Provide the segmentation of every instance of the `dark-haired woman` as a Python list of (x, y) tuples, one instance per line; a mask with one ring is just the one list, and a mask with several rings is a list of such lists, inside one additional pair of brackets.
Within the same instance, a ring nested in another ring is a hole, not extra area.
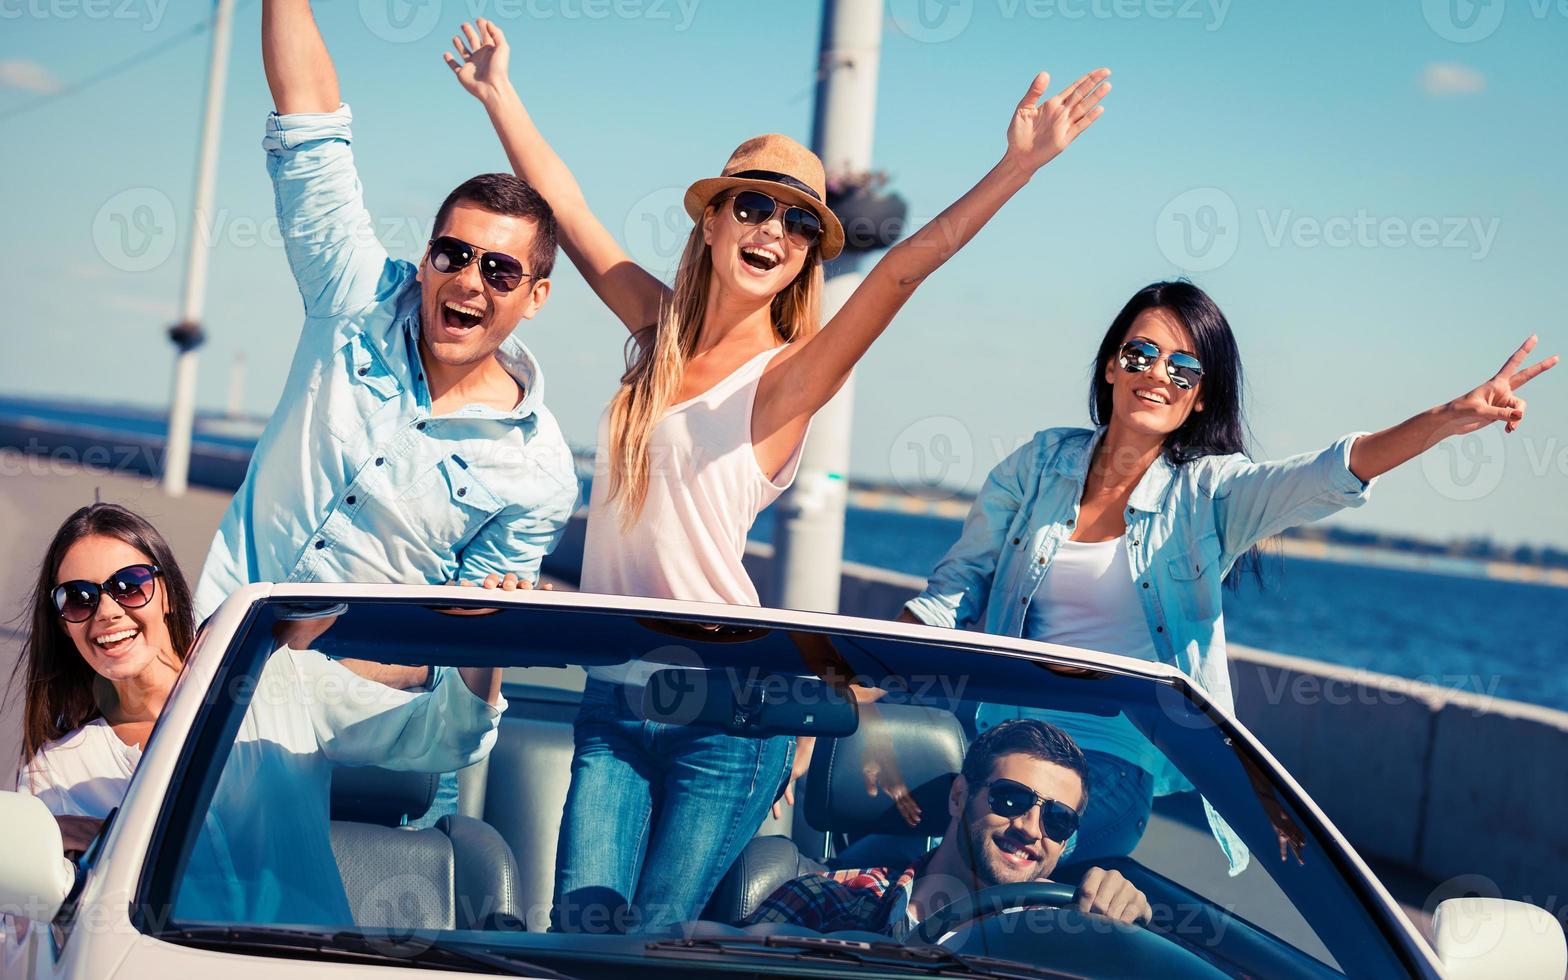
[[(468, 766), (488, 754), (505, 707), (497, 669), (438, 668), (431, 691), (416, 696), (365, 679), (316, 651), (282, 646), (269, 657), (242, 722), (182, 887), (179, 912), (183, 917), (346, 925), (353, 922), (328, 837), (330, 773), (334, 765), (366, 765), (438, 773)], [(58, 530), (42, 562), (19, 672), (25, 670), (25, 722), (18, 790), (37, 796), (61, 819), (67, 850), (79, 850), (108, 811), (119, 804), (175, 680), (192, 637), (192, 596), (166, 542), (144, 518), (113, 504), (98, 504), (76, 510)], [(298, 820), (267, 819), (254, 805), (256, 798), (288, 799)], [(343, 691), (343, 697), (320, 698), (321, 690)]]
[[(1042, 431), (992, 470), (966, 520), (961, 537), (934, 569), (923, 593), (907, 604), (902, 618), (1070, 645), (1172, 664), (1190, 676), (1219, 704), (1232, 711), (1220, 591), (1237, 564), (1256, 564), (1256, 546), (1266, 537), (1365, 502), (1373, 480), (1445, 439), (1501, 421), (1511, 433), (1526, 414), (1518, 388), (1556, 363), (1556, 356), (1525, 368), (1534, 336), (1518, 349), (1498, 373), (1474, 390), (1381, 432), (1349, 434), (1324, 450), (1260, 464), (1245, 456), (1241, 364), (1230, 324), (1212, 299), (1190, 282), (1153, 283), (1134, 295), (1111, 324), (1094, 357), (1089, 408), (1095, 428), (1053, 428)], [(1144, 831), (1154, 796), (1190, 789), (1126, 717), (1087, 721), (1083, 716), (1037, 712), (1069, 729), (1089, 757), (1094, 792), (1073, 851), (1073, 860), (1129, 853)], [(1209, 821), (1236, 875), (1247, 865), (1247, 850), (1210, 808)], [(977, 722), (985, 728), (1010, 716), (982, 706)]]

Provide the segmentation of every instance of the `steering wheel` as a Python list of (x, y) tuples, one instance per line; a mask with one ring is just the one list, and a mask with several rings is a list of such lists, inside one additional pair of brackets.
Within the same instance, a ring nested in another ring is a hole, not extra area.
[(909, 936), (908, 943), (934, 944), (961, 924), (987, 915), (998, 914), (1013, 908), (1046, 906), (1064, 908), (1076, 906), (1078, 890), (1076, 886), (1054, 882), (1030, 881), (987, 887), (961, 898), (926, 917)]

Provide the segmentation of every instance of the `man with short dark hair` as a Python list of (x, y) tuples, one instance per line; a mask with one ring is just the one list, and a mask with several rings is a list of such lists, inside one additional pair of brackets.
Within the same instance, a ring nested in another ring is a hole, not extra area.
[(540, 366), (513, 333), (519, 322), (534, 317), (548, 298), (556, 250), (555, 217), (535, 189), (510, 174), (484, 174), (462, 183), (443, 202), (420, 264), (392, 260), (376, 238), (350, 150), (350, 109), (341, 103), (335, 70), (306, 0), (264, 0), (262, 34), (264, 66), (275, 104), (264, 142), (287, 257), (303, 298), (306, 319), (283, 395), (253, 454), (250, 468), (215, 537), (195, 594), (199, 616), (209, 615), (232, 591), (250, 582), (473, 582), (510, 588), (531, 583), (575, 507), (578, 488), (572, 455), (544, 402)]
[[(1073, 835), (1088, 799), (1087, 766), (1082, 752), (1061, 728), (1036, 720), (1014, 720), (986, 731), (971, 745), (949, 795), (950, 822), (941, 844), (899, 873), (889, 868), (858, 869), (802, 876), (785, 883), (761, 904), (747, 924), (775, 922), (796, 924), (822, 932), (869, 931), (904, 939), (925, 917), (966, 894), (991, 886), (1049, 879)], [(1086, 874), (1079, 885), (1078, 908), (1129, 923), (1150, 918), (1151, 910), (1144, 894), (1118, 872), (1095, 867)]]

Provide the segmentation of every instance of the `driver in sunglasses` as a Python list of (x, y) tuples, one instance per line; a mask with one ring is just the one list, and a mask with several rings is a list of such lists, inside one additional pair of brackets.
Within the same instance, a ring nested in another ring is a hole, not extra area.
[[(745, 924), (790, 923), (825, 933), (854, 930), (886, 934), (902, 942), (929, 915), (982, 888), (1033, 881), (1047, 881), (1069, 848), (1088, 799), (1088, 769), (1083, 753), (1061, 728), (1039, 720), (1013, 720), (986, 731), (971, 744), (949, 794), (950, 819), (941, 844), (905, 868), (867, 868), (806, 875), (786, 882), (765, 899)], [(1095, 867), (1084, 875), (1078, 887), (1077, 908), (1128, 923), (1149, 920), (1152, 914), (1146, 896), (1119, 872)]]
[(286, 254), (303, 300), (305, 319), (284, 390), (209, 551), (196, 591), (197, 619), (206, 618), (232, 591), (251, 582), (469, 582), (508, 587), (530, 584), (576, 506), (578, 486), (572, 455), (545, 402), (541, 368), (514, 331), (539, 313), (550, 292), (550, 276), (557, 249), (555, 219), (549, 206), (527, 183), (507, 173), (469, 178), (449, 194), (435, 216), (429, 242), (416, 262), (393, 260), (377, 238), (351, 154), (351, 110), (341, 103), (335, 70), (306, 0), (265, 0), (262, 18), (262, 57), (277, 112), (268, 117), (264, 142)]

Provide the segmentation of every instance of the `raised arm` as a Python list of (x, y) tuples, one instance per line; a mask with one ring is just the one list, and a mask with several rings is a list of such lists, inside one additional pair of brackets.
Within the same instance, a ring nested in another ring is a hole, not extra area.
[(1357, 441), (1351, 453), (1350, 468), (1361, 480), (1369, 480), (1409, 461), (1447, 438), (1472, 432), (1498, 421), (1505, 422), (1505, 432), (1513, 432), (1524, 419), (1526, 403), (1516, 392), (1532, 379), (1555, 366), (1559, 359), (1556, 354), (1527, 368), (1523, 365), (1538, 341), (1533, 334), (1516, 351), (1496, 374), (1478, 387), (1454, 400), (1431, 409), (1388, 429), (1364, 437)]
[(562, 248), (593, 290), (632, 333), (654, 324), (669, 290), (662, 282), (630, 260), (613, 236), (591, 212), (579, 186), (567, 166), (539, 132), (508, 77), (509, 47), (501, 28), (481, 18), (462, 27), (462, 37), (452, 37), (456, 52), (443, 56), (464, 88), (484, 105), (516, 175), (534, 187), (554, 211)]
[(276, 111), (281, 115), (296, 113), (327, 113), (335, 111), (340, 104), (339, 87), (334, 67), (324, 41), (315, 22), (309, 0), (264, 0), (262, 19), (262, 47), (264, 68)]
[(401, 274), (376, 237), (351, 152), (351, 113), (341, 102), (336, 73), (307, 0), (263, 0), (262, 43), (264, 66), (276, 111), (269, 117), (264, 145), (285, 252), (299, 288), (307, 316), (319, 321), (336, 319), (371, 302)]
[(1033, 174), (1057, 156), (1104, 112), (1099, 102), (1110, 91), (1108, 68), (1088, 73), (1054, 97), (1041, 101), (1049, 85), (1049, 74), (1038, 73), (1012, 114), (1004, 157), (973, 188), (908, 239), (890, 249), (824, 329), (779, 357), (780, 364), (765, 380), (754, 422), (754, 438), (760, 440), (783, 426), (815, 413), (844, 384), (853, 368), (917, 288), (931, 274), (956, 253), (1029, 181)]

